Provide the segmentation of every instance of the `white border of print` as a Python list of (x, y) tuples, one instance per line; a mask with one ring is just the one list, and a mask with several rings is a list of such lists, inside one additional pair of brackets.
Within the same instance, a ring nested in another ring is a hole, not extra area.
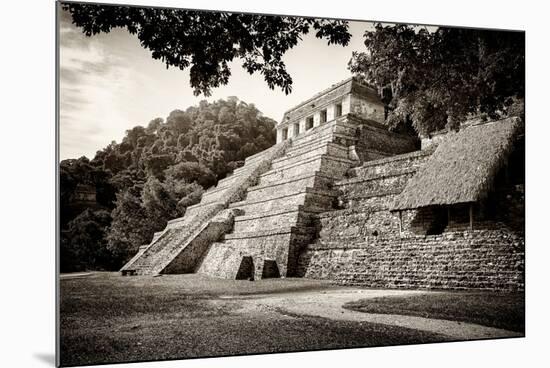
[[(545, 360), (546, 335), (548, 331), (547, 263), (550, 259), (546, 233), (548, 200), (546, 187), (549, 127), (547, 103), (549, 85), (547, 63), (549, 59), (547, 43), (548, 33), (543, 2), (532, 3), (503, 0), (497, 1), (464, 0), (445, 3), (441, 1), (335, 2), (299, 2), (292, 0), (265, 2), (250, 0), (127, 0), (131, 4), (328, 17), (510, 29), (527, 30), (527, 301), (527, 338), (517, 339), (342, 350), (144, 363), (139, 363), (141, 367), (257, 367), (304, 366), (329, 367), (351, 364), (390, 367), (396, 366), (417, 367), (516, 367)], [(2, 127), (0, 196), (2, 228), (0, 328), (1, 346), (0, 367), (27, 367), (54, 366), (55, 292), (54, 286), (55, 244), (55, 94), (55, 1), (28, 0), (19, 2), (5, 2), (1, 16), (2, 55), (0, 59), (2, 78)], [(118, 368), (138, 366), (117, 363)]]

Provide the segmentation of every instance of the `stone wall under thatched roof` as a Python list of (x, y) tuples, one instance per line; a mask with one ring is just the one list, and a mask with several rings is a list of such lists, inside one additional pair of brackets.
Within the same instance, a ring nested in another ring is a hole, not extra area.
[(513, 149), (516, 138), (522, 129), (522, 124), (520, 118), (507, 118), (498, 121), (469, 126), (456, 133), (450, 133), (446, 139), (441, 142), (426, 164), (408, 183), (403, 191), (396, 199), (391, 209), (393, 211), (411, 209), (430, 206), (475, 202), (485, 197), (491, 189), (496, 175), (501, 167), (506, 163), (509, 155)]

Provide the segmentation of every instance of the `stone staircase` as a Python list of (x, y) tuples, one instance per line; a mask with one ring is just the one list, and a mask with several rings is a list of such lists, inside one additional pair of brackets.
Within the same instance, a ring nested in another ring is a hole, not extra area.
[[(243, 166), (236, 170), (232, 174), (218, 182), (217, 186), (206, 191), (198, 204), (188, 207), (183, 217), (169, 221), (166, 227), (162, 232), (156, 233), (151, 243), (146, 246), (142, 246), (136, 255), (120, 270), (123, 275), (155, 275), (160, 273), (181, 270), (192, 272), (196, 263), (201, 259), (205, 244), (217, 240), (232, 227), (234, 217), (239, 211), (223, 211), (233, 202), (241, 200), (249, 187), (257, 182), (259, 175), (268, 170), (272, 161), (283, 154), (290, 142), (284, 142), (247, 158)], [(189, 261), (183, 261), (187, 257)]]
[(265, 271), (267, 262), (277, 265), (279, 276), (296, 276), (296, 259), (303, 246), (311, 240), (315, 231), (313, 220), (314, 216), (333, 207), (338, 193), (332, 187), (334, 181), (343, 178), (346, 173), (357, 162), (348, 158), (350, 149), (341, 142), (352, 144), (356, 138), (355, 134), (356, 126), (336, 121), (315, 128), (294, 139), (284, 155), (272, 161), (270, 169), (259, 176), (258, 184), (248, 188), (245, 199), (230, 204), (229, 208), (242, 210), (243, 214), (235, 217), (233, 231), (225, 235), (223, 240), (214, 243), (210, 246), (198, 272), (225, 278), (234, 278), (241, 274), (240, 269), (245, 257), (251, 257), (253, 265), (252, 271), (248, 278), (260, 279), (267, 276)]

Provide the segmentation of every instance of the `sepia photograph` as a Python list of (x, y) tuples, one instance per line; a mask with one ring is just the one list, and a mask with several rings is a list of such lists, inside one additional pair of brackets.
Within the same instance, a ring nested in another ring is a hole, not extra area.
[(526, 193), (525, 34), (523, 29), (493, 29), (370, 20), (367, 10), (353, 19), (227, 11), (179, 8), (56, 1), (57, 174), (57, 366), (74, 366), (468, 341), (525, 338), (525, 197)]

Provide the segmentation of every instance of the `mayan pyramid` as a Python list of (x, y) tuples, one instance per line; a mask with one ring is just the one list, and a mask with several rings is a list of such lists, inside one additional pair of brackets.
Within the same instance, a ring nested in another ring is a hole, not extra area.
[[(453, 218), (454, 222), (436, 223), (441, 207), (397, 208), (399, 196), (411, 181), (423, 171), (438, 148), (439, 141), (432, 139), (421, 150), (419, 140), (411, 136), (390, 132), (384, 124), (384, 107), (375, 90), (352, 78), (332, 86), (286, 112), (277, 128), (277, 144), (246, 159), (244, 165), (204, 193), (199, 203), (188, 208), (184, 216), (170, 221), (162, 232), (156, 233), (151, 243), (141, 247), (139, 251), (120, 271), (125, 275), (155, 275), (165, 273), (201, 273), (216, 277), (235, 279), (258, 279), (274, 277), (310, 277), (331, 279), (344, 283), (386, 287), (523, 288), (523, 238), (504, 228), (496, 221), (480, 221), (476, 230), (460, 227), (472, 220), (464, 217), (462, 204), (451, 203), (445, 213), (461, 213)], [(489, 285), (481, 284), (464, 269), (464, 264), (486, 265), (492, 257), (500, 257), (502, 263), (479, 268), (494, 279)], [(439, 246), (443, 255), (446, 247), (454, 251), (440, 258), (429, 252)], [(505, 243), (492, 245), (493, 238), (502, 239), (503, 234), (510, 234)], [(511, 142), (520, 134), (517, 129), (504, 138)], [(480, 243), (474, 252), (463, 244)], [(494, 145), (490, 140), (483, 144)]]

